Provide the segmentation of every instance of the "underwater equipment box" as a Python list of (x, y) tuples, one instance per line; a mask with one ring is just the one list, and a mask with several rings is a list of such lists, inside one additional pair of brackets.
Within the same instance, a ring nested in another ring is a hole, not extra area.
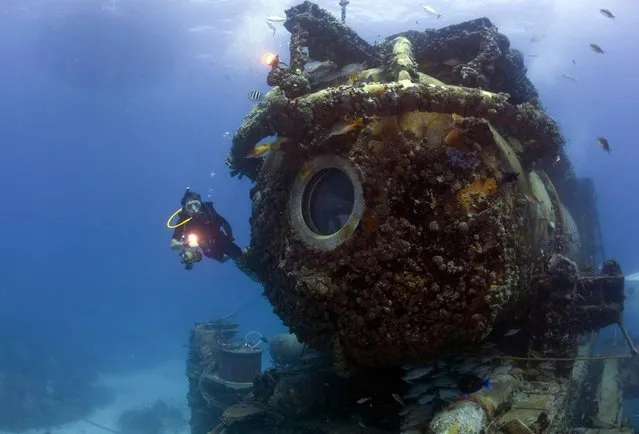
[(190, 424), (192, 434), (204, 434), (209, 432), (212, 426), (217, 425), (223, 412), (228, 406), (241, 402), (253, 387), (253, 380), (261, 371), (262, 350), (254, 346), (240, 345), (234, 343), (239, 329), (239, 325), (226, 319), (197, 323), (191, 328), (187, 366), (187, 374), (189, 381), (188, 401), (191, 413)]
[(218, 355), (218, 365), (219, 363), (218, 374), (219, 378), (227, 382), (238, 383), (252, 383), (254, 379), (261, 371), (261, 366), (262, 350), (258, 349), (221, 349)]

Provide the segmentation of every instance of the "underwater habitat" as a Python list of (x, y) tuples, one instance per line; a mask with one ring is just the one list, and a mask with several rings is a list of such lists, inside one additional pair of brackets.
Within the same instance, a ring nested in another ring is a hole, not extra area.
[(458, 0), (398, 1), (324, 0), (5, 0), (0, 9), (0, 131), (3, 148), (0, 166), (5, 248), (0, 261), (0, 434), (615, 434), (639, 432), (639, 232), (636, 227), (639, 152), (634, 147), (639, 88), (634, 77), (639, 6), (622, 1), (566, 0)]

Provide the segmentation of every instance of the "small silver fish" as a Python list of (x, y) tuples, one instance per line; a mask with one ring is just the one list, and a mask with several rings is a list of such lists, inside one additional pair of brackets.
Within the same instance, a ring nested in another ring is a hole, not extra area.
[(457, 386), (457, 382), (449, 376), (445, 376), (438, 378), (434, 383), (435, 386), (445, 388), (454, 388)]
[(600, 9), (600, 12), (605, 16), (609, 18), (614, 20), (615, 19), (615, 15), (610, 11), (607, 9)]
[(411, 412), (412, 411), (418, 408), (418, 406), (414, 404), (411, 404), (413, 405), (403, 407), (399, 412), (399, 416), (404, 416)]
[(276, 32), (276, 28), (270, 21), (266, 21), (266, 23), (271, 30), (272, 30), (273, 34), (273, 36), (274, 36)]
[(504, 336), (512, 336), (520, 332), (522, 330), (520, 329), (511, 329), (507, 331)]
[(600, 145), (602, 148), (604, 150), (609, 153), (611, 152), (610, 147), (608, 140), (604, 137), (598, 137), (597, 140)]
[(441, 388), (443, 389), (439, 389), (438, 394), (439, 394), (439, 398), (443, 400), (449, 400), (458, 396), (459, 396), (459, 393), (457, 389), (447, 388)]
[(401, 379), (407, 382), (411, 382), (420, 378), (424, 377), (430, 373), (434, 370), (434, 366), (425, 366), (423, 367), (417, 367), (407, 372)]
[(575, 77), (566, 73), (562, 73), (561, 76), (566, 79), (574, 82), (578, 82), (578, 79)]
[(404, 399), (414, 399), (426, 393), (432, 389), (432, 384), (426, 383), (423, 383), (412, 386), (408, 391), (408, 392), (403, 395)]
[(428, 404), (434, 400), (437, 396), (438, 395), (434, 392), (430, 393), (427, 393), (419, 396), (418, 401), (419, 405), (424, 405)]
[(436, 16), (436, 17), (438, 20), (441, 16), (434, 8), (428, 5), (424, 5), (422, 6), (424, 10), (424, 11), (431, 15)]
[(286, 21), (286, 18), (279, 16), (272, 15), (272, 16), (265, 17), (267, 22), (276, 23), (281, 23)]

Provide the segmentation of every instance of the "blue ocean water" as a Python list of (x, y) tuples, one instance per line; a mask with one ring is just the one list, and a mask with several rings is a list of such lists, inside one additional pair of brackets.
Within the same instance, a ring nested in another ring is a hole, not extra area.
[[(235, 318), (245, 331), (258, 330), (268, 336), (287, 331), (261, 294), (261, 288), (230, 264), (202, 263), (188, 273), (168, 246), (171, 233), (164, 223), (177, 208), (186, 185), (209, 197), (232, 225), (239, 245), (249, 244), (250, 181), (230, 177), (224, 162), (232, 135), (252, 105), (246, 94), (252, 89), (268, 90), (260, 57), (266, 50), (280, 53), (286, 62), (288, 33), (279, 25), (274, 36), (262, 18), (279, 14), (297, 2), (273, 0), (55, 0), (1, 0), (0, 11), (0, 190), (3, 203), (0, 218), (4, 247), (0, 252), (0, 326), (3, 347), (24, 346), (27, 359), (63, 361), (61, 371), (94, 373), (140, 369), (183, 357), (191, 323), (218, 318), (251, 301)], [(530, 77), (539, 90), (542, 103), (561, 126), (568, 143), (568, 153), (578, 175), (594, 179), (606, 254), (617, 258), (626, 273), (639, 271), (639, 232), (636, 228), (639, 153), (634, 132), (639, 94), (636, 78), (635, 41), (639, 40), (639, 5), (617, 0), (602, 2), (588, 0), (520, 1), (443, 0), (430, 2), (443, 16), (439, 19), (426, 15), (419, 4), (411, 0), (363, 2), (351, 0), (347, 23), (369, 41), (410, 28), (441, 27), (487, 15), (525, 56)], [(337, 0), (321, 0), (316, 3), (339, 16)], [(612, 151), (608, 156), (596, 143), (598, 135), (609, 139)], [(635, 311), (625, 312), (631, 330), (639, 334)], [(614, 21), (599, 13), (603, 6), (615, 12)], [(588, 44), (600, 44), (606, 54), (595, 54)]]

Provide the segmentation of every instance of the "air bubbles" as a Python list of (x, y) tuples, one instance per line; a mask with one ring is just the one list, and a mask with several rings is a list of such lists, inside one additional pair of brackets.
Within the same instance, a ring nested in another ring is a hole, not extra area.
[(210, 172), (210, 177), (213, 178), (216, 176), (215, 172)]

